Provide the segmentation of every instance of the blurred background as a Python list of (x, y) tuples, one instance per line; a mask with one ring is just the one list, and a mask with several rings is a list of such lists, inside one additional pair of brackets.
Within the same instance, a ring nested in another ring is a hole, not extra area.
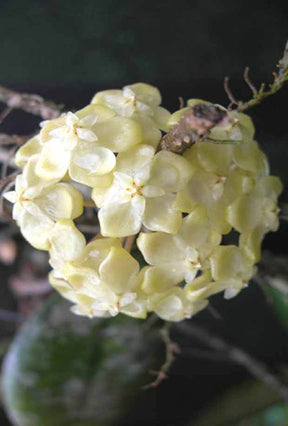
[[(161, 1), (154, 2), (125, 0), (46, 1), (42, 0), (2, 0), (0, 19), (0, 85), (22, 92), (35, 93), (73, 110), (87, 104), (96, 91), (119, 87), (141, 81), (160, 87), (164, 106), (172, 111), (179, 108), (179, 98), (202, 98), (228, 106), (229, 102), (223, 88), (224, 77), (229, 74), (231, 87), (237, 99), (245, 100), (252, 96), (243, 79), (245, 66), (250, 66), (250, 76), (257, 88), (263, 82), (272, 80), (272, 72), (282, 55), (287, 38), (288, 4), (263, 0), (232, 2), (227, 0)], [(30, 417), (20, 424), (30, 426), (69, 425), (157, 425), (161, 426), (204, 425), (288, 425), (287, 404), (282, 405), (279, 396), (260, 382), (255, 382), (244, 368), (210, 351), (200, 351), (198, 339), (185, 337), (175, 331), (173, 337), (183, 349), (172, 366), (168, 379), (155, 389), (142, 391), (139, 384), (133, 388), (137, 398), (118, 402), (125, 405), (125, 413), (103, 423), (92, 418), (85, 423), (55, 417), (52, 423), (47, 419), (38, 421)], [(199, 314), (194, 321), (234, 345), (239, 346), (265, 364), (273, 372), (282, 374), (288, 361), (288, 310), (285, 291), (272, 287), (265, 290), (254, 282), (249, 288), (232, 301), (224, 301), (219, 295), (211, 300), (212, 309)], [(14, 226), (8, 226), (2, 217), (0, 244), (1, 279), (0, 294), (0, 354), (3, 358), (17, 330), (42, 307), (44, 301), (52, 292), (46, 279), (48, 268), (46, 254), (34, 250), (25, 243)], [(268, 156), (272, 173), (280, 176), (286, 187), (281, 199), (282, 203), (288, 202), (287, 195), (288, 173), (287, 169), (288, 151), (287, 109), (288, 84), (281, 92), (250, 111), (256, 127), (256, 138)], [(263, 267), (269, 263), (274, 267), (281, 255), (280, 267), (272, 270), (285, 283), (288, 273), (286, 267), (288, 227), (283, 219), (278, 233), (268, 234), (262, 247), (267, 253)], [(0, 133), (24, 135), (32, 133), (41, 120), (26, 113), (15, 110), (1, 124)], [(237, 418), (221, 416), (231, 404), (230, 395), (241, 409)], [(10, 424), (2, 408), (0, 420), (1, 426)], [(95, 394), (105, 406), (105, 395), (99, 389)], [(214, 417), (201, 420), (205, 413), (214, 413)], [(126, 384), (118, 392), (126, 394)]]

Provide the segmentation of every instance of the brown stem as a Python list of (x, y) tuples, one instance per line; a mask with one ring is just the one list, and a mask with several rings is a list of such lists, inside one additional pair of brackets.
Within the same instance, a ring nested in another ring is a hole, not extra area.
[(253, 94), (256, 94), (257, 93), (257, 89), (256, 88), (251, 81), (249, 77), (249, 73), (250, 69), (248, 66), (245, 68), (244, 75), (244, 79), (247, 84), (251, 90)]
[(133, 247), (136, 236), (137, 235), (133, 235), (128, 237), (127, 237), (125, 242), (124, 245), (124, 249), (130, 253)]
[(231, 105), (238, 105), (238, 102), (234, 96), (230, 88), (229, 83), (229, 78), (227, 75), (224, 79), (224, 89), (231, 103)]
[(282, 382), (280, 378), (270, 372), (265, 364), (256, 359), (242, 349), (226, 342), (221, 338), (201, 327), (190, 322), (184, 322), (177, 324), (177, 330), (190, 337), (195, 338), (217, 351), (226, 353), (231, 360), (245, 368), (249, 373), (264, 383), (279, 394), (284, 401), (288, 402), (288, 386)]
[(152, 371), (151, 373), (156, 375), (156, 379), (152, 382), (142, 387), (144, 390), (158, 387), (163, 380), (167, 379), (170, 369), (176, 358), (176, 354), (180, 353), (180, 350), (177, 344), (171, 340), (170, 335), (170, 330), (173, 323), (166, 322), (163, 327), (161, 331), (163, 341), (165, 345), (166, 351), (166, 355), (165, 360), (163, 364), (158, 371)]
[[(257, 90), (250, 80), (248, 75), (249, 69), (247, 66), (244, 73), (244, 79), (252, 91), (253, 93), (253, 97), (247, 101), (243, 102), (243, 101), (234, 102), (232, 98), (233, 103), (237, 106), (238, 111), (242, 112), (248, 109), (261, 103), (265, 99), (277, 93), (283, 86), (288, 79), (288, 43), (287, 41), (282, 59), (279, 62), (277, 66), (279, 70), (278, 72), (272, 72), (274, 78), (272, 83), (268, 85), (262, 83), (260, 88), (261, 89)], [(231, 102), (231, 92), (225, 87), (225, 83), (227, 83), (227, 77), (225, 78), (224, 87), (226, 92)]]
[(18, 170), (14, 172), (8, 176), (2, 179), (0, 179), (0, 188), (2, 189), (3, 186), (12, 181), (16, 178), (16, 177), (21, 171), (22, 170)]
[(6, 107), (2, 112), (0, 115), (0, 125), (10, 113), (13, 109), (10, 107)]
[(26, 135), (22, 136), (18, 135), (9, 135), (4, 133), (0, 133), (0, 146), (11, 145), (16, 145), (20, 146), (23, 144), (33, 136), (31, 135)]
[(63, 107), (62, 105), (58, 105), (51, 101), (46, 101), (41, 97), (37, 95), (21, 93), (8, 89), (0, 85), (0, 102), (6, 104), (8, 108), (15, 109), (20, 109), (34, 115), (40, 116), (43, 120), (57, 118), (60, 114)]

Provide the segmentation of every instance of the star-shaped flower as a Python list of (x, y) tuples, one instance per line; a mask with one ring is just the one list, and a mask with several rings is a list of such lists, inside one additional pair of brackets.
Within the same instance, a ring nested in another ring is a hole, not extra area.
[(188, 161), (176, 154), (162, 151), (155, 155), (155, 150), (150, 145), (140, 145), (118, 155), (113, 180), (110, 186), (103, 188), (94, 187), (92, 197), (96, 204), (100, 208), (99, 217), (102, 235), (106, 236), (119, 237), (137, 234), (140, 230), (143, 223), (148, 229), (176, 233), (181, 223), (181, 211), (174, 208), (175, 192), (183, 187), (191, 175), (191, 169)]
[(69, 219), (73, 219), (81, 215), (83, 211), (83, 202), (82, 195), (71, 185), (67, 183), (53, 183), (49, 184), (40, 180), (35, 174), (34, 170), (38, 160), (37, 155), (33, 155), (27, 163), (22, 174), (17, 176), (15, 184), (15, 191), (8, 192), (3, 196), (14, 204), (13, 209), (13, 217), (17, 222), (24, 237), (36, 248), (46, 250), (50, 249), (49, 238), (56, 220), (64, 218)]

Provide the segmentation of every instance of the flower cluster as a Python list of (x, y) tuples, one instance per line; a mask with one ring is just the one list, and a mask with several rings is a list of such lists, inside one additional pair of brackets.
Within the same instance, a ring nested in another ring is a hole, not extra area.
[[(89, 105), (75, 113), (68, 112), (55, 119), (41, 123), (41, 131), (18, 150), (15, 162), (24, 171), (16, 178), (15, 190), (4, 195), (13, 204), (13, 215), (26, 239), (36, 248), (49, 251), (51, 267), (50, 282), (64, 297), (73, 302), (72, 312), (87, 316), (113, 316), (120, 313), (143, 319), (152, 311), (165, 320), (177, 321), (190, 317), (207, 306), (209, 296), (224, 291), (225, 298), (231, 298), (246, 286), (255, 272), (255, 265), (259, 259), (262, 240), (267, 232), (278, 229), (278, 216), (277, 199), (282, 189), (280, 179), (270, 175), (267, 160), (254, 138), (254, 127), (249, 116), (234, 111), (226, 113), (229, 118), (224, 125), (215, 125), (204, 140), (198, 140), (181, 155), (157, 149), (164, 132), (168, 132), (194, 105), (206, 103), (200, 100), (190, 100), (186, 107), (172, 114), (160, 106), (161, 98), (158, 89), (142, 82), (119, 89), (96, 93)], [(99, 234), (88, 243), (74, 222), (92, 200), (99, 220)], [(127, 250), (127, 241), (138, 235), (136, 246), (131, 253)], [(223, 234), (230, 234), (230, 245), (221, 244)], [(147, 263), (140, 270), (140, 258)]]

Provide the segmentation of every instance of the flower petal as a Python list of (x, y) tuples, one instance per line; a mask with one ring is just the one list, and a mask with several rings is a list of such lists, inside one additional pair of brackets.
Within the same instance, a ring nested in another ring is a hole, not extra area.
[(108, 255), (105, 259), (101, 264), (99, 269), (99, 273), (101, 278), (109, 287), (109, 288), (118, 293), (124, 293), (133, 289), (133, 285), (135, 285), (135, 279), (137, 274), (139, 270), (139, 264), (127, 251), (122, 248), (117, 248), (113, 247)]
[(72, 179), (80, 183), (85, 184), (92, 187), (97, 185), (99, 176), (103, 176), (107, 174), (112, 171), (115, 166), (116, 162), (115, 156), (111, 150), (103, 147), (97, 146), (93, 146), (86, 147), (76, 147), (73, 152), (71, 157), (71, 161), (69, 169), (69, 173)]
[(188, 181), (192, 175), (192, 169), (190, 163), (186, 159), (179, 155), (166, 151), (160, 151), (155, 157), (152, 164), (151, 171), (151, 175), (149, 180), (149, 184), (162, 187), (163, 188), (170, 192), (174, 192), (178, 191), (183, 188)]
[(171, 113), (167, 110), (164, 108), (160, 107), (156, 107), (154, 110), (154, 116), (153, 118), (157, 125), (160, 129), (166, 132), (169, 130), (169, 126), (168, 123), (171, 116)]
[(73, 219), (79, 216), (83, 213), (83, 199), (81, 193), (75, 189), (72, 185), (65, 183), (59, 183), (45, 190), (43, 194), (35, 200), (36, 204), (50, 217), (53, 219)]
[(39, 140), (39, 135), (36, 135), (36, 136), (28, 140), (25, 144), (20, 147), (16, 153), (15, 158), (15, 164), (19, 167), (23, 168), (24, 166), (28, 161), (31, 157), (33, 155), (40, 153), (42, 147)]
[(222, 175), (226, 175), (230, 168), (232, 163), (232, 158), (233, 152), (235, 148), (232, 145), (214, 144), (207, 142), (202, 142), (196, 145), (196, 152), (200, 163), (203, 168), (208, 171), (216, 173)]
[(131, 119), (124, 117), (116, 116), (102, 122), (97, 122), (92, 128), (98, 138), (98, 144), (112, 150), (114, 152), (121, 152), (126, 150), (132, 146), (141, 143), (142, 137), (141, 127), (138, 123)]
[(91, 130), (83, 128), (77, 128), (77, 135), (79, 138), (79, 139), (90, 142), (94, 142), (97, 141), (98, 138), (95, 133)]
[(261, 172), (265, 174), (269, 174), (269, 167), (267, 164), (267, 160), (265, 154), (260, 150), (256, 141), (252, 141), (248, 143), (242, 143), (234, 147), (233, 154), (234, 161), (237, 166), (256, 175)]
[(16, 191), (9, 191), (5, 193), (4, 192), (3, 196), (5, 199), (14, 204), (17, 200), (17, 195)]
[(56, 276), (55, 275), (55, 271), (53, 271), (49, 273), (49, 283), (65, 298), (75, 303), (77, 300), (75, 296), (75, 292), (69, 283), (63, 279), (61, 279)]
[(161, 232), (147, 233), (140, 233), (140, 234), (137, 240), (137, 245), (143, 256), (146, 262), (152, 265), (162, 266), (167, 265), (173, 265), (182, 262), (183, 258), (183, 254), (176, 243), (175, 237), (173, 235)]
[(132, 206), (130, 201), (125, 203), (119, 204), (113, 203), (104, 205), (99, 212), (99, 218), (101, 230), (101, 234), (104, 236), (115, 237), (122, 237), (137, 234), (140, 230), (142, 222), (142, 218)]
[(86, 245), (85, 239), (83, 235), (74, 225), (73, 221), (69, 220), (59, 220), (55, 225), (51, 233), (50, 238), (51, 247), (50, 252), (51, 258), (50, 262), (52, 266), (56, 269), (63, 267), (63, 264), (68, 261), (74, 261), (78, 259), (81, 255)]
[(228, 281), (235, 278), (240, 278), (244, 281), (250, 279), (253, 273), (253, 269), (252, 268), (253, 264), (252, 260), (245, 256), (243, 252), (238, 247), (231, 245), (227, 246), (219, 246), (214, 249), (210, 259), (211, 264), (212, 276), (215, 281)]
[(176, 285), (183, 280), (183, 272), (182, 274), (177, 270), (174, 275), (169, 268), (168, 270), (164, 267), (147, 266), (142, 269), (140, 273), (138, 280), (141, 284), (141, 288), (145, 293), (152, 294), (165, 291), (171, 288)]
[(134, 84), (123, 87), (125, 88), (123, 89), (128, 88), (133, 91), (137, 99), (138, 100), (148, 105), (152, 106), (156, 106), (160, 105), (161, 101), (161, 95), (158, 89), (158, 88), (155, 87), (146, 83), (136, 83)]
[(98, 270), (100, 265), (108, 255), (112, 248), (122, 248), (121, 244), (119, 240), (115, 238), (99, 238), (89, 243), (83, 251), (82, 260), (84, 266)]
[(174, 207), (175, 196), (171, 194), (168, 194), (163, 196), (155, 198), (150, 198), (146, 199), (146, 207), (143, 219), (143, 223), (149, 230), (154, 231), (160, 231), (175, 234), (178, 230), (181, 224), (182, 217), (181, 212)]
[(104, 121), (111, 118), (115, 116), (115, 112), (111, 109), (105, 106), (101, 105), (100, 105), (91, 104), (77, 111), (76, 115), (80, 118), (80, 125), (90, 128), (97, 122), (98, 122)]
[(67, 171), (71, 155), (69, 150), (65, 150), (62, 144), (57, 140), (52, 140), (45, 144), (40, 155), (35, 171), (38, 176), (45, 181), (49, 181), (55, 179), (60, 179), (64, 177)]
[(65, 126), (66, 120), (66, 116), (64, 113), (63, 115), (57, 118), (52, 120), (48, 120), (44, 122), (42, 128), (40, 132), (40, 144), (44, 144), (52, 139), (52, 137), (50, 134), (50, 132), (56, 129), (63, 128), (61, 127)]
[(182, 224), (178, 232), (177, 236), (183, 241), (185, 241), (186, 245), (191, 247), (198, 248), (204, 245), (212, 246), (219, 244), (221, 240), (221, 234), (216, 232), (212, 230), (210, 225), (206, 210), (204, 207), (199, 205), (187, 216), (183, 219)]
[(141, 114), (134, 114), (133, 118), (140, 124), (142, 131), (142, 143), (150, 145), (156, 149), (159, 143), (162, 136), (161, 132), (157, 127), (154, 121), (151, 117)]
[(152, 146), (146, 145), (141, 144), (131, 148), (125, 152), (121, 153), (117, 156), (117, 171), (124, 173), (132, 177), (136, 177), (140, 170), (148, 166), (153, 158), (155, 150)]
[(54, 221), (53, 221), (43, 214), (34, 215), (27, 211), (23, 209), (21, 217), (19, 224), (22, 234), (27, 241), (34, 247), (40, 250), (50, 250), (50, 244), (49, 239), (55, 225)]

